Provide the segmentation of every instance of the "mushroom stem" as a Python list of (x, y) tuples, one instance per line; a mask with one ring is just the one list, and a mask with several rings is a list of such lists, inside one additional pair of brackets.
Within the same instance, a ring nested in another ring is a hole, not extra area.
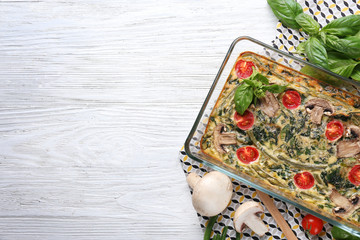
[(202, 178), (195, 173), (194, 172), (190, 173), (187, 177), (186, 180), (189, 186), (193, 189), (194, 189), (194, 188), (201, 179)]
[(321, 124), (322, 114), (323, 116), (324, 111), (322, 107), (316, 106), (315, 106), (312, 111), (312, 114), (310, 116), (311, 123), (312, 122), (316, 124)]
[(256, 215), (249, 215), (246, 222), (246, 225), (256, 233), (257, 235), (262, 236), (268, 231), (268, 229), (267, 225), (264, 224), (263, 221), (259, 221), (259, 217)]
[(274, 117), (279, 109), (280, 109), (280, 105), (274, 94), (268, 91), (266, 91), (266, 93), (265, 97), (261, 98), (260, 101), (260, 109), (267, 115), (271, 117)]

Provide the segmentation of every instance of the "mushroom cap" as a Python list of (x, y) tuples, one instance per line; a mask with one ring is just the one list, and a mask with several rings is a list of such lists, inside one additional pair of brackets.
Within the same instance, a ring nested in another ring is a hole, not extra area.
[(204, 216), (214, 216), (222, 212), (227, 206), (231, 199), (233, 191), (233, 187), (229, 177), (226, 175), (217, 171), (212, 171), (204, 176), (193, 188), (192, 203), (196, 211), (200, 214)]
[(354, 125), (350, 125), (347, 129), (346, 134), (349, 137), (353, 137), (358, 140), (360, 140), (360, 129), (359, 127)]

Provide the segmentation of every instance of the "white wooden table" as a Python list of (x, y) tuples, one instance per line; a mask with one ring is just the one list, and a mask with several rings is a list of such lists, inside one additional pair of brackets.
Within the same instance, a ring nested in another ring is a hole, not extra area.
[(203, 234), (192, 206), (188, 188), (177, 155), (191, 127), (230, 44), (237, 36), (248, 35), (270, 44), (276, 33), (275, 28), (277, 22), (265, 0), (219, 1), (210, 0), (198, 1), (181, 0), (115, 1), (87, 0), (10, 1), (0, 0), (0, 232), (0, 239), (193, 239), (201, 239)]

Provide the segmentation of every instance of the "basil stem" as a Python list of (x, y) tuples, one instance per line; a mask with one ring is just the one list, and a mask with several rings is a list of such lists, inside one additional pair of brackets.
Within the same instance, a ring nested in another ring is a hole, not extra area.
[(225, 226), (222, 233), (220, 240), (225, 240), (226, 239), (226, 235), (228, 228), (229, 227)]
[(208, 222), (208, 224), (206, 228), (204, 236), (204, 240), (210, 240), (212, 230), (213, 226), (214, 225), (216, 221), (218, 216), (217, 215), (212, 217), (211, 217)]

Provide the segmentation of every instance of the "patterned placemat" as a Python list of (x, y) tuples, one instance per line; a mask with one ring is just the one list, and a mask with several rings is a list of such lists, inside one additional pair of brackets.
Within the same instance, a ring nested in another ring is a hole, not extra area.
[[(236, 232), (233, 226), (233, 217), (237, 208), (244, 202), (252, 200), (257, 202), (261, 202), (258, 197), (255, 189), (232, 178), (233, 188), (233, 196), (231, 202), (228, 206), (219, 216), (216, 223), (213, 228), (214, 233), (220, 233), (224, 226), (228, 226), (227, 239), (235, 240), (236, 236)], [(301, 225), (301, 220), (307, 213), (292, 205), (284, 202), (274, 197), (274, 203), (290, 226), (297, 237), (302, 240), (308, 239)], [(265, 224), (269, 226), (269, 231), (261, 238), (248, 228), (241, 234), (241, 239), (267, 240), (280, 239), (286, 239), (280, 228), (267, 210), (264, 205), (265, 212), (261, 216), (261, 217)], [(179, 154), (179, 159), (186, 177), (190, 172), (194, 172), (201, 176), (213, 170), (193, 160), (187, 156), (183, 147)], [(314, 236), (310, 239), (328, 240), (332, 239), (330, 232), (332, 225), (325, 223), (321, 233), (317, 236)], [(205, 229), (209, 218), (197, 214), (202, 228)]]

